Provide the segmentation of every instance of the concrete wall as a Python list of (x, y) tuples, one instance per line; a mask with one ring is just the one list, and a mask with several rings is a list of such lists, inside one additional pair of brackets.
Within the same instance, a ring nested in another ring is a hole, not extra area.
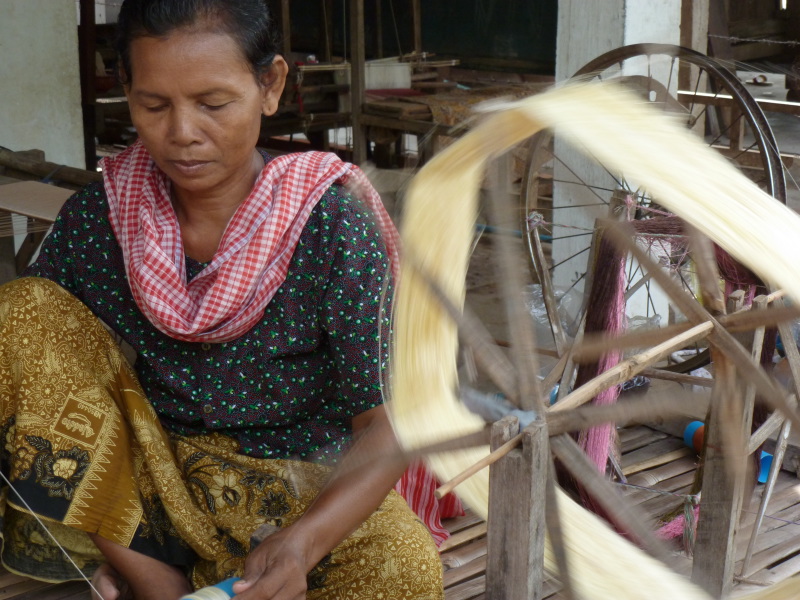
[(0, 112), (0, 145), (15, 150), (42, 149), (50, 161), (80, 168), (85, 168), (79, 74), (77, 27), (77, 18), (74, 0), (0, 0)]

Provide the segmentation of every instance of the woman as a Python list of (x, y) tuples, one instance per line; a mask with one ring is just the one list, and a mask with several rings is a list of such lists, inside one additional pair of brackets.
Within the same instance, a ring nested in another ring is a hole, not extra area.
[[(4, 518), (4, 562), (12, 569), (55, 581), (75, 575), (50, 545), (39, 516), (84, 572), (98, 566), (95, 591), (108, 600), (119, 597), (126, 585), (136, 600), (170, 600), (234, 574), (244, 577), (234, 589), (239, 599), (353, 598), (442, 598), (441, 569), (433, 539), (397, 494), (389, 492), (407, 465), (396, 458), (398, 450), (380, 398), (380, 377), (386, 358), (387, 317), (380, 301), (391, 293), (391, 264), (396, 264), (395, 233), (375, 193), (363, 189), (364, 205), (341, 184), (364, 182), (358, 171), (329, 154), (309, 153), (272, 159), (256, 150), (262, 116), (276, 112), (287, 72), (286, 62), (277, 54), (263, 0), (125, 0), (119, 16), (120, 69), (139, 142), (104, 165), (105, 185), (90, 186), (67, 202), (28, 277), (0, 289), (0, 387), (6, 467), (18, 496), (9, 496)], [(97, 317), (136, 351), (135, 375)], [(250, 550), (249, 536), (264, 521), (281, 528)], [(341, 463), (334, 471), (309, 461)]]

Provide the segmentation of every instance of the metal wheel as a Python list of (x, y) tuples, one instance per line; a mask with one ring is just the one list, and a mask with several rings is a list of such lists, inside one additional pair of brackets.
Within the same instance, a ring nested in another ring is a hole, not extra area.
[[(773, 133), (761, 109), (738, 78), (722, 64), (700, 53), (673, 45), (657, 44), (636, 44), (611, 51), (590, 62), (574, 75), (575, 80), (614, 80), (632, 89), (646, 101), (657, 105), (696, 132), (763, 189), (782, 202), (786, 199), (785, 176)], [(543, 131), (533, 139), (522, 183), (523, 213), (523, 234), (536, 273), (540, 278), (546, 269), (558, 289), (584, 291), (596, 219), (609, 217), (640, 221), (664, 214), (657, 199), (569, 146), (550, 131)], [(627, 261), (627, 317), (642, 327), (651, 327), (683, 320), (683, 316), (634, 261)], [(696, 295), (694, 267), (682, 246), (656, 234), (642, 237), (640, 241), (659, 262), (669, 265), (674, 276), (689, 293)], [(701, 347), (685, 352), (691, 359), (665, 368), (687, 372), (708, 363), (708, 354)], [(550, 313), (551, 321), (561, 318)]]

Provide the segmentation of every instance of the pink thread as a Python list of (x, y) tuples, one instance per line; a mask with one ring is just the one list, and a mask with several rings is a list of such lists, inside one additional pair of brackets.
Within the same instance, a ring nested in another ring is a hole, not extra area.
[[(660, 527), (655, 533), (661, 539), (667, 540), (679, 538), (684, 535), (686, 524), (685, 516), (680, 514)], [(693, 506), (694, 520), (694, 528), (696, 531), (697, 521), (699, 517), (700, 505)]]

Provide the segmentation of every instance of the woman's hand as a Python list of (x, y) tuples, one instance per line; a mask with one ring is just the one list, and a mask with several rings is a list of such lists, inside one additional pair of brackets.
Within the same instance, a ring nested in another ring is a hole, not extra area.
[(92, 577), (92, 584), (93, 588), (91, 594), (92, 600), (111, 600), (131, 600), (133, 597), (127, 584), (121, 577), (117, 571), (107, 563), (103, 563), (95, 572)]
[(313, 566), (308, 562), (306, 547), (311, 548), (311, 543), (300, 539), (300, 535), (295, 535), (295, 530), (290, 526), (269, 536), (252, 551), (246, 560), (243, 578), (233, 585), (237, 600), (305, 600), (307, 588), (306, 576)]
[(246, 561), (244, 578), (234, 586), (237, 600), (300, 600), (306, 597), (306, 576), (311, 569), (357, 528), (378, 508), (407, 466), (407, 461), (401, 453), (383, 406), (379, 406), (356, 416), (353, 420), (354, 443), (325, 486), (302, 517), (290, 526), (267, 537), (251, 554)]

